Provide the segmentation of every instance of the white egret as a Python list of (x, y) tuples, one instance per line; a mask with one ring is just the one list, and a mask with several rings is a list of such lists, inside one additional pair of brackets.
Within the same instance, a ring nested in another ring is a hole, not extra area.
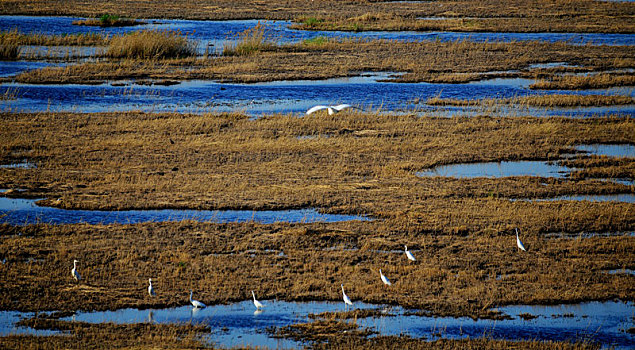
[(341, 285), (343, 296), (343, 300), (345, 303), (345, 309), (346, 311), (349, 305), (352, 306), (353, 304), (350, 299), (345, 293), (344, 288), (342, 283)]
[(408, 249), (406, 245), (405, 246), (405, 252), (407, 256), (408, 259), (412, 261), (416, 261), (415, 257), (412, 255), (410, 251), (408, 251)]
[(256, 299), (255, 294), (252, 290), (251, 292), (253, 297), (253, 302), (255, 306), (258, 310), (265, 306), (264, 305)]
[(74, 260), (73, 262), (74, 266), (72, 270), (71, 271), (72, 276), (78, 283), (81, 279), (81, 277), (79, 274), (77, 270), (77, 266), (76, 265), (78, 261), (79, 260)]
[(526, 251), (526, 249), (521, 241), (520, 242), (518, 230), (516, 227), (516, 240), (517, 246), (520, 250), (525, 251)]
[(341, 104), (333, 106), (318, 105), (313, 107), (308, 110), (307, 110), (306, 114), (308, 115), (317, 111), (326, 109), (327, 110), (329, 115), (332, 115), (344, 109), (348, 108), (352, 108), (354, 106), (347, 104)]
[(390, 286), (391, 284), (391, 283), (388, 278), (384, 275), (383, 274), (381, 270), (382, 269), (379, 269), (380, 277), (383, 283), (386, 285)]
[(201, 309), (206, 307), (206, 305), (199, 301), (195, 300), (192, 299), (193, 292), (194, 291), (190, 290), (190, 299), (189, 297), (190, 302), (196, 310), (197, 309)]
[(149, 280), (148, 292), (150, 296), (155, 296), (156, 294), (153, 288), (152, 284), (152, 280), (150, 277)]

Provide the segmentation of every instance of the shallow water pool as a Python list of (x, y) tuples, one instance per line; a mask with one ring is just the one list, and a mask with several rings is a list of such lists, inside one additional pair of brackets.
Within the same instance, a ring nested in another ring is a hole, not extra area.
[(269, 211), (229, 210), (181, 210), (173, 209), (151, 210), (133, 210), (111, 211), (87, 210), (70, 210), (51, 207), (41, 207), (34, 203), (38, 200), (0, 197), (0, 223), (6, 223), (14, 225), (21, 225), (42, 223), (57, 224), (72, 224), (77, 223), (100, 224), (130, 224), (148, 222), (178, 221), (189, 220), (220, 223), (233, 222), (245, 222), (252, 221), (261, 223), (290, 222), (298, 223), (351, 221), (356, 220), (370, 220), (366, 217), (349, 215), (323, 214), (314, 209), (279, 210)]

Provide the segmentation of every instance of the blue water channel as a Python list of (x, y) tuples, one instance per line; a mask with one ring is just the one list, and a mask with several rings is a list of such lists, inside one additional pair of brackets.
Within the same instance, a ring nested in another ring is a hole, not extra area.
[(338, 38), (376, 39), (411, 41), (432, 40), (448, 41), (467, 40), (481, 42), (544, 41), (549, 42), (565, 41), (572, 44), (619, 45), (635, 45), (635, 34), (576, 33), (538, 33), (450, 32), (379, 31), (359, 32), (325, 31), (305, 31), (288, 29), (292, 22), (286, 21), (267, 21), (249, 20), (213, 21), (151, 19), (145, 20), (148, 24), (136, 26), (100, 28), (102, 27), (72, 25), (73, 21), (85, 18), (34, 16), (0, 16), (0, 30), (11, 30), (15, 28), (22, 32), (30, 33), (53, 34), (100, 33), (107, 35), (112, 35), (147, 29), (170, 30), (179, 30), (203, 45), (210, 43), (216, 46), (227, 41), (234, 40), (236, 34), (253, 27), (260, 22), (265, 25), (270, 36), (280, 43), (292, 43), (321, 36)]
[[(416, 101), (424, 101), (433, 97), (465, 99), (502, 98), (538, 94), (558, 93), (571, 94), (564, 91), (533, 91), (510, 79), (506, 85), (496, 81), (491, 83), (487, 81), (469, 84), (400, 83), (378, 82), (389, 74), (375, 74), (360, 77), (342, 78), (317, 81), (280, 82), (257, 84), (236, 84), (207, 81), (189, 81), (170, 86), (151, 86), (139, 85), (129, 82), (126, 86), (65, 84), (61, 85), (39, 85), (8, 83), (0, 85), (0, 94), (14, 95), (16, 99), (0, 100), (0, 112), (110, 112), (123, 111), (207, 113), (214, 112), (241, 112), (254, 116), (275, 113), (295, 113), (302, 114), (314, 105), (348, 103), (365, 110), (389, 113), (412, 112), (420, 114), (449, 115), (459, 114), (470, 109), (453, 107), (431, 107)], [(635, 105), (599, 108), (561, 109), (540, 109), (518, 113), (511, 110), (501, 110), (500, 114), (508, 116), (524, 115), (586, 117), (608, 115), (635, 115)], [(599, 92), (605, 94), (633, 94), (632, 90), (612, 89)], [(597, 94), (599, 91), (583, 91), (576, 94)]]
[(7, 223), (13, 225), (22, 225), (43, 223), (54, 224), (72, 224), (76, 223), (99, 224), (130, 224), (148, 222), (158, 222), (191, 220), (205, 222), (225, 223), (230, 222), (246, 222), (251, 221), (265, 224), (279, 222), (305, 223), (316, 222), (332, 222), (358, 220), (370, 220), (366, 217), (347, 215), (323, 214), (314, 209), (278, 210), (274, 211), (226, 210), (181, 210), (173, 209), (151, 210), (133, 210), (111, 211), (89, 210), (69, 210), (52, 207), (37, 206), (35, 199), (28, 199), (0, 197), (0, 223)]
[[(0, 94), (13, 97), (9, 99), (0, 99), (0, 112), (108, 112), (138, 110), (149, 112), (187, 112), (200, 113), (237, 111), (256, 116), (273, 113), (302, 113), (317, 104), (349, 103), (365, 109), (399, 113), (404, 111), (449, 116), (462, 113), (483, 114), (479, 109), (459, 107), (431, 107), (422, 102), (432, 97), (464, 99), (507, 98), (537, 94), (559, 93), (570, 94), (570, 91), (532, 91), (528, 87), (532, 81), (525, 79), (499, 79), (463, 84), (403, 84), (377, 81), (391, 77), (391, 73), (375, 73), (370, 75), (359, 71), (360, 76), (316, 81), (277, 82), (257, 84), (223, 84), (212, 81), (192, 81), (170, 86), (156, 86), (136, 85), (135, 81), (123, 82), (125, 86), (104, 85), (35, 85), (8, 83), (0, 84)], [(211, 47), (213, 51), (222, 50), (223, 46), (236, 40), (236, 34), (257, 25), (257, 20), (227, 21), (147, 20), (148, 24), (140, 26), (107, 28), (71, 25), (78, 18), (62, 17), (0, 16), (0, 30), (17, 29), (22, 32), (33, 32), (45, 34), (96, 33), (111, 35), (146, 29), (179, 30), (198, 42), (201, 53)], [(326, 37), (403, 40), (433, 40), (512, 41), (525, 40), (564, 41), (572, 43), (585, 43), (631, 45), (635, 44), (635, 35), (625, 34), (509, 33), (398, 32), (331, 32), (290, 30), (288, 21), (269, 21), (264, 23), (270, 36), (280, 43), (291, 43), (320, 36)], [(530, 109), (520, 113), (530, 115), (585, 117), (608, 115), (635, 115), (635, 105), (622, 106), (557, 109)], [(1, 61), (0, 75), (9, 76), (25, 70), (41, 68), (55, 63), (26, 61)], [(575, 92), (579, 94), (614, 94), (634, 96), (633, 89), (605, 89)], [(517, 113), (512, 109), (497, 111), (505, 116)], [(45, 49), (43, 55), (51, 55), (51, 50)]]
[[(353, 309), (373, 309), (379, 311), (378, 316), (356, 319), (355, 323), (362, 328), (367, 328), (382, 335), (405, 335), (430, 339), (448, 338), (452, 339), (490, 337), (497, 339), (524, 340), (538, 339), (556, 341), (587, 341), (600, 343), (604, 348), (613, 347), (620, 349), (630, 348), (635, 342), (635, 335), (624, 332), (633, 326), (634, 304), (630, 302), (609, 301), (605, 302), (588, 302), (570, 305), (538, 306), (510, 306), (498, 308), (503, 313), (510, 316), (511, 320), (474, 320), (470, 318), (436, 317), (418, 316), (411, 310), (395, 307), (363, 303), (353, 299)], [(139, 323), (184, 323), (205, 324), (211, 327), (211, 333), (205, 338), (213, 345), (227, 348), (239, 346), (261, 346), (269, 348), (298, 348), (305, 344), (290, 340), (271, 338), (270, 328), (312, 321), (308, 314), (344, 311), (344, 304), (340, 302), (289, 302), (274, 300), (260, 300), (266, 306), (260, 311), (256, 310), (250, 299), (239, 303), (210, 306), (204, 309), (194, 309), (190, 306), (162, 309), (127, 309), (99, 312), (79, 312), (62, 320), (95, 323), (113, 322), (122, 324)], [(32, 314), (5, 311), (0, 313), (0, 335), (41, 332), (14, 325), (19, 320)], [(520, 314), (530, 315), (535, 318), (528, 320), (521, 319)], [(188, 302), (184, 291), (184, 304)]]

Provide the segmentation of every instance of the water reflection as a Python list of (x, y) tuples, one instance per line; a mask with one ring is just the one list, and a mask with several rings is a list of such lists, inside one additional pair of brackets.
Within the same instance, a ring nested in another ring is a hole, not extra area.
[(532, 176), (547, 177), (564, 178), (572, 170), (570, 168), (553, 163), (549, 163), (542, 161), (504, 161), (502, 162), (472, 163), (466, 164), (456, 164), (440, 166), (425, 171), (417, 172), (417, 176), (426, 177), (438, 176), (462, 178), (491, 177), (497, 178), (501, 177), (520, 176)]
[[(496, 339), (533, 339), (563, 341), (583, 340), (601, 343), (604, 347), (629, 348), (635, 340), (635, 336), (622, 331), (633, 326), (634, 303), (630, 302), (609, 301), (605, 302), (589, 302), (571, 305), (537, 306), (512, 306), (502, 307), (498, 310), (510, 316), (511, 320), (474, 320), (470, 318), (436, 317), (418, 316), (400, 307), (390, 307), (388, 312), (379, 316), (356, 319), (357, 325), (378, 332), (383, 335), (405, 335), (429, 339), (444, 338), (476, 338), (486, 335)], [(344, 307), (342, 302), (303, 302), (267, 301), (267, 309), (255, 314), (251, 299), (239, 303), (211, 306), (193, 313), (191, 306), (163, 309), (144, 310), (130, 309), (100, 312), (79, 312), (73, 317), (63, 319), (94, 323), (112, 322), (117, 323), (142, 323), (151, 318), (158, 323), (189, 323), (209, 325), (212, 329), (208, 339), (216, 346), (229, 347), (240, 346), (291, 347), (296, 348), (304, 345), (294, 341), (273, 339), (267, 331), (272, 327), (281, 327), (297, 323), (310, 322), (309, 314), (342, 311)], [(0, 330), (6, 331), (21, 313), (0, 312)], [(354, 300), (354, 309), (386, 310), (385, 306), (362, 303)], [(522, 319), (521, 314), (534, 317), (528, 320)]]
[(59, 224), (85, 223), (92, 224), (130, 224), (148, 222), (177, 221), (190, 220), (221, 223), (230, 222), (243, 222), (252, 221), (262, 223), (289, 222), (332, 222), (358, 220), (370, 220), (364, 217), (349, 215), (323, 214), (314, 209), (281, 210), (275, 211), (225, 210), (178, 210), (174, 209), (148, 210), (103, 211), (95, 210), (69, 210), (50, 207), (40, 207), (35, 204), (36, 200), (30, 199), (8, 198), (0, 198), (0, 223), (6, 223), (14, 225), (21, 225), (42, 223)]
[(579, 151), (587, 152), (592, 155), (596, 155), (612, 157), (635, 157), (635, 145), (627, 144), (590, 144), (588, 145), (581, 145), (574, 147)]

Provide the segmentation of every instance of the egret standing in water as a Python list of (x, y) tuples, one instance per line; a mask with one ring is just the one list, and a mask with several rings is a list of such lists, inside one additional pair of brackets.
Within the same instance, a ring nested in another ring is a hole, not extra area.
[(195, 309), (201, 309), (206, 307), (206, 305), (199, 301), (195, 300), (192, 299), (193, 292), (194, 291), (190, 290), (190, 295), (189, 299), (191, 304), (192, 304)]
[(341, 285), (343, 296), (343, 300), (345, 303), (345, 309), (347, 312), (349, 304), (351, 307), (353, 304), (350, 299), (345, 293), (344, 288), (342, 283)]
[(150, 277), (149, 280), (148, 293), (151, 297), (156, 295), (152, 285), (152, 280)]
[(256, 299), (254, 291), (251, 291), (253, 298), (253, 302), (258, 311), (259, 310), (264, 306), (264, 305)]
[(408, 249), (406, 245), (405, 246), (405, 252), (408, 259), (412, 261), (416, 261), (415, 257), (412, 255), (410, 251), (408, 251)]
[(329, 115), (332, 115), (344, 109), (354, 107), (348, 104), (340, 104), (338, 105), (332, 106), (318, 105), (311, 108), (306, 112), (307, 115), (311, 114), (317, 111), (325, 109), (327, 110)]
[(81, 277), (79, 274), (77, 270), (77, 266), (76, 265), (78, 261), (79, 260), (74, 260), (73, 262), (74, 266), (72, 270), (71, 271), (72, 276), (78, 283), (81, 279)]
[(520, 241), (519, 236), (518, 230), (517, 228), (515, 229), (516, 233), (516, 240), (517, 246), (520, 250), (525, 251), (527, 251), (526, 250), (522, 242)]
[(384, 275), (383, 274), (381, 270), (382, 269), (379, 269), (380, 277), (383, 283), (386, 285), (390, 286), (391, 284), (391, 283), (388, 278)]

